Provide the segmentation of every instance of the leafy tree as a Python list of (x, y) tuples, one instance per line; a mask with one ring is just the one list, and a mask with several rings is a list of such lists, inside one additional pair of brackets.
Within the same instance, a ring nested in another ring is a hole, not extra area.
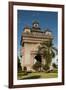
[(57, 65), (54, 63), (52, 64), (53, 68), (57, 68)]
[(50, 67), (52, 59), (53, 58), (55, 57), (55, 54), (57, 54), (57, 49), (54, 47), (53, 46), (52, 40), (48, 40), (50, 41), (42, 41), (39, 47), (38, 46), (38, 51), (39, 55), (41, 53), (43, 53), (43, 57), (45, 60), (45, 65), (48, 67)]
[(18, 72), (22, 70), (22, 69), (19, 57), (17, 57), (18, 63), (17, 62), (18, 66)]
[(47, 71), (49, 68), (50, 67), (46, 64), (42, 66), (45, 71)]

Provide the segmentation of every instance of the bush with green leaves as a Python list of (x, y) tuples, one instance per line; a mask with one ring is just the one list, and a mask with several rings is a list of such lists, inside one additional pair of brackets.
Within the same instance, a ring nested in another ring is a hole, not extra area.
[(58, 68), (56, 64), (54, 63), (52, 64), (53, 68)]
[(20, 72), (22, 71), (22, 69), (19, 57), (17, 57), (18, 62), (17, 60), (18, 68), (17, 66), (18, 72)]
[(44, 66), (43, 64), (43, 68), (45, 71), (49, 70), (50, 67), (46, 64)]
[(37, 71), (41, 71), (41, 62), (37, 61), (33, 66), (33, 69)]
[(25, 73), (26, 71), (27, 73), (27, 67), (25, 65), (23, 69)]

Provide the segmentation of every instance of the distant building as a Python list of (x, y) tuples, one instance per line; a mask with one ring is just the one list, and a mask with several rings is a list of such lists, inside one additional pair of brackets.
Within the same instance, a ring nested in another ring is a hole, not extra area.
[[(21, 39), (22, 51), (22, 64), (21, 62), (22, 66), (22, 68), (23, 70), (25, 66), (28, 71), (30, 70), (34, 70), (32, 68), (33, 65), (36, 61), (36, 57), (38, 49), (39, 46), (42, 41), (42, 40), (46, 42), (47, 41), (49, 41), (53, 39), (52, 34), (47, 28), (45, 31), (42, 31), (41, 29), (38, 21), (34, 21), (32, 24), (32, 27), (26, 26), (24, 28), (24, 32), (23, 30)], [(44, 65), (45, 61), (43, 58), (43, 56), (41, 53), (41, 61)]]

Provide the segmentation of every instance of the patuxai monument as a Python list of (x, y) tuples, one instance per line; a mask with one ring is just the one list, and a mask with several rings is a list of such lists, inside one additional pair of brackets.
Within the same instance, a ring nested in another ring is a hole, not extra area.
[(37, 60), (39, 56), (41, 63), (45, 64), (45, 59), (43, 58), (43, 54), (42, 51), (38, 57), (37, 53), (38, 51), (38, 47), (39, 47), (41, 42), (43, 41), (47, 42), (47, 41), (51, 42), (49, 41), (53, 40), (53, 38), (52, 34), (48, 29), (42, 30), (38, 21), (36, 20), (34, 21), (33, 22), (31, 27), (27, 26), (25, 26), (23, 31), (22, 34), (21, 38), (21, 42), (22, 50), (21, 48), (22, 52), (22, 61), (21, 59), (22, 71), (26, 66), (27, 71), (33, 70), (32, 65), (33, 67), (33, 65)]

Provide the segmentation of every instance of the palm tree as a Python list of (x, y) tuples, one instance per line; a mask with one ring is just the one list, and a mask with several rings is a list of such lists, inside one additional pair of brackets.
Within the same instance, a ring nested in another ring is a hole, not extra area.
[[(50, 67), (52, 61), (52, 57), (53, 59), (57, 53), (57, 49), (54, 47), (53, 46), (52, 40), (48, 40), (50, 41), (42, 41), (39, 47), (38, 48), (38, 53), (43, 53), (43, 57), (45, 60), (45, 65), (49, 67)], [(55, 52), (56, 52), (56, 53), (55, 54)]]

